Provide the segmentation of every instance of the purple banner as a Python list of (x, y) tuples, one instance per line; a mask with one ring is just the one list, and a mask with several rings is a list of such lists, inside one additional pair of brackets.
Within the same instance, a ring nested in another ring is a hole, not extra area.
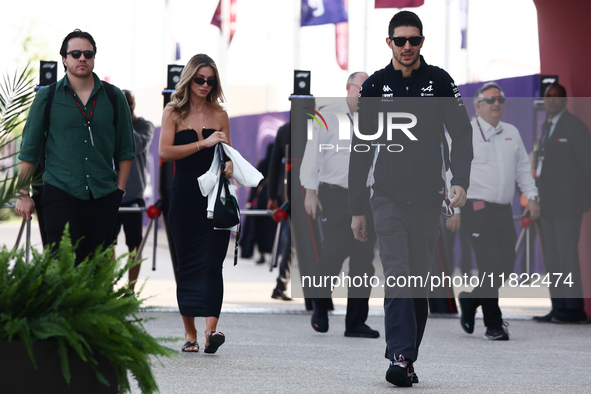
[(348, 17), (343, 0), (302, 0), (301, 7), (301, 26), (310, 26), (328, 24), (333, 24), (348, 21)]

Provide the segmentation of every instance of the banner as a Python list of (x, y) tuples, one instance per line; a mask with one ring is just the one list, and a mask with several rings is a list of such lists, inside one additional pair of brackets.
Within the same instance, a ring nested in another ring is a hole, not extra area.
[(328, 24), (335, 24), (348, 21), (348, 16), (346, 12), (343, 0), (302, 0), (301, 7), (301, 27)]
[(335, 25), (335, 36), (336, 58), (337, 62), (339, 66), (342, 70), (348, 70), (348, 22), (342, 22)]
[[(230, 0), (230, 44), (233, 38), (236, 28), (236, 0)], [(221, 29), (221, 0), (220, 0), (210, 23), (211, 24)]]
[(419, 7), (424, 4), (424, 0), (375, 0), (375, 8), (402, 8)]

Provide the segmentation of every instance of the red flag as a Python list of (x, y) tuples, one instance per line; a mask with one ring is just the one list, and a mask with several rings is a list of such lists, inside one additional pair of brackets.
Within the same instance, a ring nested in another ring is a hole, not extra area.
[[(230, 43), (234, 35), (236, 23), (236, 7), (235, 9), (236, 0), (230, 0)], [(216, 9), (213, 16), (210, 24), (214, 25), (221, 29), (221, 0), (220, 0)]]
[(424, 0), (375, 0), (375, 8), (402, 8), (419, 7), (424, 4)]
[(336, 56), (337, 62), (339, 66), (342, 70), (348, 70), (348, 22), (342, 22), (335, 25), (335, 38)]

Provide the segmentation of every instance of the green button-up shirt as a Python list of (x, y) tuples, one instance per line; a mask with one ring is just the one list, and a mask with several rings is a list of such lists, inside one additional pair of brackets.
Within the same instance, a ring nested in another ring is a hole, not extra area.
[[(45, 182), (61, 189), (75, 197), (84, 200), (89, 200), (91, 195), (95, 198), (103, 197), (117, 190), (117, 174), (113, 167), (113, 158), (119, 161), (135, 159), (135, 146), (132, 122), (127, 101), (120, 89), (113, 87), (117, 96), (118, 119), (117, 128), (113, 124), (114, 108), (99, 78), (93, 73), (95, 86), (85, 107), (72, 88), (75, 98), (89, 117), (95, 96), (96, 104), (90, 123), (91, 134), (86, 120), (71, 94), (67, 76), (57, 82), (55, 94), (51, 106), (49, 127), (45, 148), (45, 172), (42, 178)], [(26, 162), (37, 164), (42, 142), (45, 137), (44, 115), (49, 88), (39, 89), (32, 105), (24, 128), (19, 159)]]

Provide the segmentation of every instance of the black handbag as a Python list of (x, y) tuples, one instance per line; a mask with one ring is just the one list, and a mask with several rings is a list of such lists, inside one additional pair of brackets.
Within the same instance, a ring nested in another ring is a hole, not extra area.
[[(219, 150), (219, 155), (221, 163), (221, 168), (217, 195), (214, 207), (213, 220), (213, 226), (217, 228), (230, 228), (240, 223), (240, 211), (235, 197), (230, 193), (227, 180), (223, 172), (223, 167), (226, 161), (221, 144), (218, 144), (216, 148)], [(222, 202), (221, 195), (222, 187), (225, 191), (225, 202)]]

